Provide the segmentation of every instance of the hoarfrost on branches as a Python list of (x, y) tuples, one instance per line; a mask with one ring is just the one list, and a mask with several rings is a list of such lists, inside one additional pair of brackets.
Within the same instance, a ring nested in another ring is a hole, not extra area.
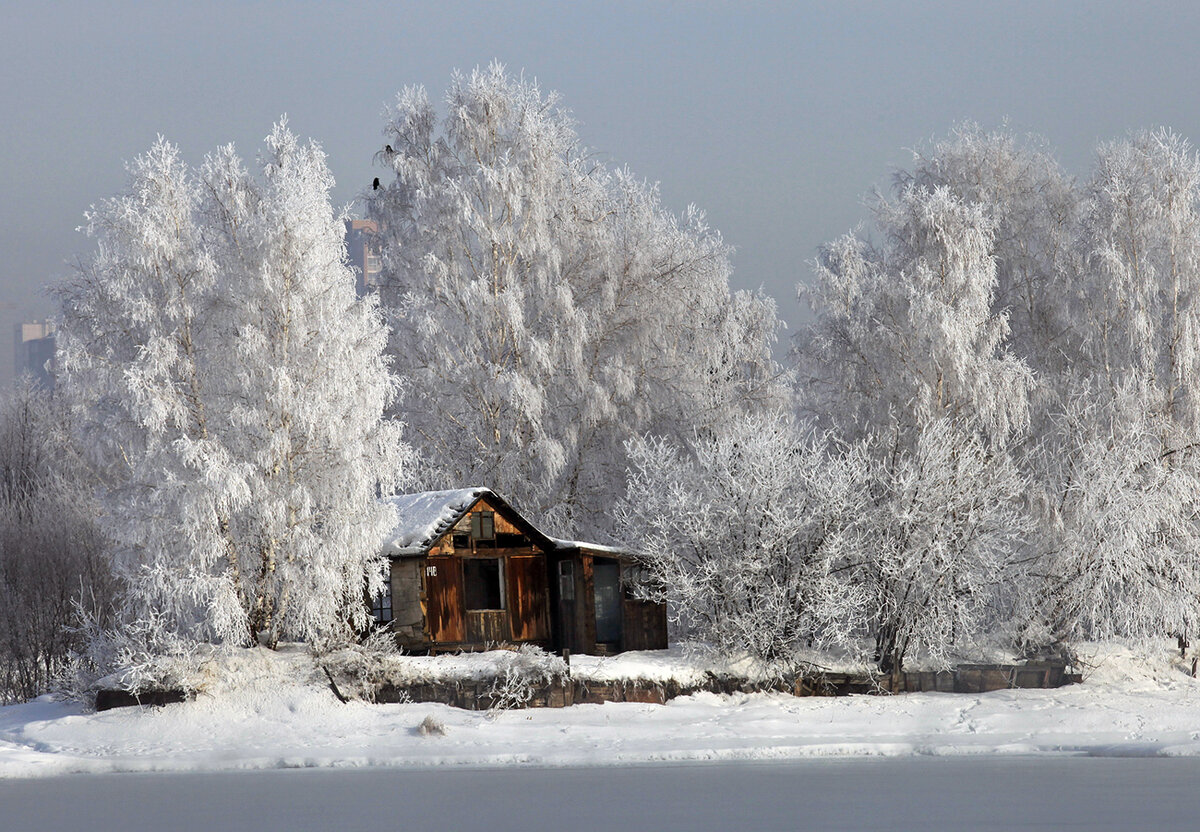
[(399, 372), (410, 381), (400, 411), (429, 463), (428, 489), (484, 482), (559, 534), (603, 535), (606, 519), (594, 506), (608, 504), (624, 490), (625, 439), (649, 431), (680, 438), (695, 430), (717, 429), (749, 407), (782, 402), (785, 393), (770, 352), (779, 327), (773, 301), (761, 294), (729, 291), (729, 251), (695, 208), (676, 218), (661, 206), (658, 190), (623, 170), (611, 170), (586, 153), (557, 97), (496, 65), (452, 78), (441, 119), (423, 88), (404, 89), (391, 112), (380, 157), (396, 178), (369, 195), (371, 216), (379, 221), (384, 274), (383, 297), (393, 317), (392, 349)]
[(66, 383), (82, 406), (84, 431), (110, 483), (104, 495), (106, 527), (117, 546), (116, 568), (128, 586), (126, 618), (135, 622), (155, 614), (171, 637), (232, 642), (334, 639), (367, 622), (362, 593), (379, 590), (382, 572), (378, 542), (394, 522), (389, 508), (376, 499), (379, 489), (388, 494), (406, 464), (398, 423), (380, 418), (396, 391), (382, 354), (387, 332), (374, 299), (358, 300), (344, 250), (342, 222), (328, 203), (332, 179), (319, 146), (300, 142), (281, 122), (266, 139), (259, 178), (250, 174), (230, 145), (210, 155), (198, 171), (184, 165), (176, 148), (162, 139), (131, 165), (129, 191), (89, 211), (86, 231), (97, 240), (97, 253), (57, 289), (64, 310), (59, 352)]
[(1042, 460), (1058, 500), (1043, 506), (1044, 594), (1042, 620), (1053, 637), (1101, 640), (1116, 637), (1150, 638), (1173, 632), (1183, 635), (1197, 631), (1200, 590), (1200, 530), (1195, 523), (1200, 499), (1200, 462), (1193, 447), (1178, 453), (1161, 451), (1166, 419), (1146, 409), (1147, 391), (1126, 382), (1110, 393), (1107, 387), (1080, 390), (1071, 398)]
[(817, 287), (805, 293), (817, 318), (801, 346), (808, 383), (808, 405), (822, 411), (843, 431), (887, 434), (895, 424), (911, 447), (922, 427), (945, 417), (973, 422), (998, 442), (1028, 427), (1031, 374), (1027, 365), (1006, 352), (1003, 343), (1008, 331), (1007, 314), (991, 308), (997, 282), (992, 220), (978, 204), (966, 202), (944, 186), (935, 189), (905, 184), (893, 202), (879, 201), (875, 214), (885, 241), (876, 249), (850, 234), (825, 248), (817, 265)]
[(852, 437), (872, 437), (873, 447), (912, 451), (935, 420), (951, 417), (956, 433), (979, 431), (992, 455), (1007, 454), (1027, 485), (1019, 503), (1032, 528), (1010, 574), (1003, 607), (1027, 640), (1194, 632), (1198, 610), (1195, 503), (1200, 319), (1200, 159), (1187, 141), (1168, 130), (1143, 131), (1099, 147), (1091, 175), (1081, 185), (1066, 177), (1038, 143), (968, 125), (915, 156), (913, 170), (898, 173), (893, 198), (876, 197), (874, 214), (882, 239), (874, 246), (852, 235), (827, 247), (817, 265), (818, 284), (806, 293), (818, 320), (797, 342), (806, 381), (801, 405)]
[(857, 561), (861, 545), (859, 519), (868, 506), (869, 462), (860, 449), (831, 454), (827, 438), (815, 435), (786, 415), (761, 415), (744, 419), (716, 435), (696, 436), (685, 448), (662, 438), (639, 438), (629, 442), (630, 472), (627, 493), (616, 508), (619, 533), (648, 568), (651, 578), (639, 590), (650, 598), (666, 602), (677, 636), (705, 641), (728, 655), (748, 655), (770, 666), (786, 668), (801, 648), (842, 644), (867, 613), (867, 596), (850, 583), (847, 566)]

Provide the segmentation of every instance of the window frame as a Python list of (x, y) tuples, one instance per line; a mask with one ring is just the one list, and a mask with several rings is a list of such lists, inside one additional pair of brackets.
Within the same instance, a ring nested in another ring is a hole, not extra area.
[(394, 619), (394, 604), (391, 569), (391, 565), (389, 562), (383, 577), (383, 590), (371, 599), (371, 614), (376, 623), (382, 626), (390, 624)]

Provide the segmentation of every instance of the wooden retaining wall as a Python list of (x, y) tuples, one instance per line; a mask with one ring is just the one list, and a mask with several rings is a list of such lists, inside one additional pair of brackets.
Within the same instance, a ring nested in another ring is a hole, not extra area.
[[(980, 693), (1013, 688), (1054, 688), (1082, 681), (1078, 674), (1067, 673), (1065, 664), (1046, 662), (1021, 665), (962, 665), (950, 671), (907, 671), (894, 676), (863, 674), (809, 674), (765, 684), (730, 676), (709, 675), (697, 685), (683, 685), (672, 680), (664, 683), (636, 680), (600, 682), (568, 677), (535, 688), (523, 707), (564, 707), (576, 704), (596, 704), (606, 702), (628, 702), (663, 704), (677, 697), (701, 692), (724, 693), (782, 692), (797, 696), (835, 696), (914, 692)], [(373, 699), (377, 703), (434, 702), (470, 710), (486, 710), (496, 705), (494, 680), (463, 682), (436, 682), (398, 686), (384, 683), (375, 689)], [(149, 690), (136, 695), (120, 690), (99, 691), (96, 702), (97, 711), (136, 705), (161, 705), (188, 699), (182, 691)], [(349, 701), (331, 676), (330, 685), (340, 700)]]
[[(797, 696), (835, 696), (933, 691), (959, 693), (976, 693), (1015, 688), (1054, 688), (1082, 681), (1080, 675), (1067, 673), (1064, 664), (1032, 663), (1024, 665), (964, 665), (949, 671), (907, 671), (894, 677), (882, 675), (832, 674), (807, 675), (767, 684), (751, 682), (741, 678), (710, 675), (698, 685), (683, 685), (673, 681), (662, 683), (639, 680), (600, 682), (569, 678), (538, 687), (524, 707), (563, 707), (575, 704), (596, 704), (606, 702), (628, 702), (663, 704), (676, 697), (702, 692), (722, 693), (782, 692)], [(405, 686), (384, 685), (377, 689), (374, 700), (380, 703), (413, 702), (436, 702), (470, 710), (485, 710), (495, 705), (493, 681), (427, 683)]]

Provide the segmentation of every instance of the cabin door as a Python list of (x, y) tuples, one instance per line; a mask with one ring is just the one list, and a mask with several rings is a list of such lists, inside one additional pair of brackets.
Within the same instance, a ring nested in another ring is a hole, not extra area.
[(552, 562), (551, 583), (551, 597), (555, 609), (556, 631), (554, 645), (557, 650), (566, 649), (578, 652), (584, 651), (577, 633), (576, 580), (576, 561), (571, 558), (563, 558)]
[(457, 557), (428, 557), (425, 562), (423, 581), (425, 593), (425, 608), (426, 624), (430, 640), (436, 643), (462, 643), (465, 639), (462, 563)]
[(595, 558), (593, 567), (596, 637), (597, 644), (606, 646), (619, 651), (622, 635), (622, 603), (620, 585), (620, 563), (615, 560)]
[(513, 641), (547, 640), (550, 636), (548, 622), (546, 568), (544, 555), (530, 556), (513, 556), (508, 559), (508, 609)]

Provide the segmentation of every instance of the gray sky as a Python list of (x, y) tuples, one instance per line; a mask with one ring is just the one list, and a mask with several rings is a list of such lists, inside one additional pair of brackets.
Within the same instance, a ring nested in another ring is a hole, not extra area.
[(610, 2), (246, 3), (19, 3), (0, 0), (0, 383), (10, 375), (12, 323), (54, 311), (41, 289), (89, 247), (75, 230), (87, 205), (124, 187), (123, 162), (148, 148), (161, 132), (194, 160), (228, 140), (252, 159), (274, 120), (285, 111), (295, 132), (321, 140), (338, 183), (334, 199), (348, 203), (378, 172), (369, 161), (381, 142), (382, 108), (405, 85), (421, 83), (440, 98), (453, 68), (469, 69), (496, 58), (564, 95), (585, 144), (662, 186), (664, 200), (674, 211), (696, 202), (734, 247), (737, 287), (766, 287), (792, 328), (804, 318), (793, 294), (818, 246), (864, 220), (863, 194), (909, 160), (907, 149), (965, 119), (1044, 135), (1069, 170), (1085, 174), (1095, 143), (1163, 123), (1200, 141), (1200, 4), (1119, 2), (725, 3)]

